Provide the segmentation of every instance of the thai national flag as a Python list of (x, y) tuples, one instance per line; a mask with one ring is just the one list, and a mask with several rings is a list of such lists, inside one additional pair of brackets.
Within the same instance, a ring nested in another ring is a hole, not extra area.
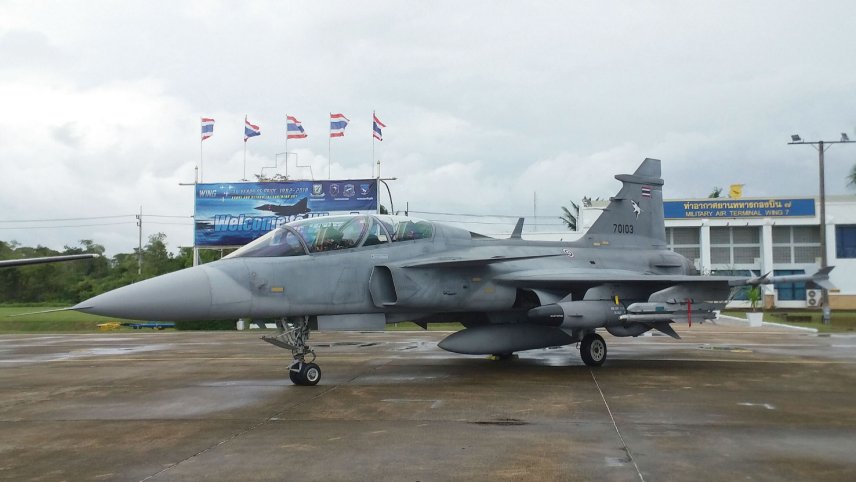
[(651, 196), (651, 191), (652, 187), (650, 186), (644, 185), (641, 187), (641, 191), (642, 197), (646, 197), (650, 198)]
[(334, 114), (330, 113), (330, 137), (343, 137), (345, 134), (345, 129), (350, 121), (342, 113)]
[(246, 142), (249, 138), (261, 135), (259, 126), (251, 124), (247, 119), (245, 115), (245, 125), (244, 142)]
[(201, 118), (201, 140), (205, 141), (204, 140), (214, 135), (213, 134), (215, 120), (211, 118)]
[(378, 140), (383, 141), (381, 128), (385, 128), (387, 126), (381, 122), (373, 112), (373, 137)]
[(306, 138), (307, 136), (299, 120), (292, 116), (287, 116), (287, 139), (293, 139)]

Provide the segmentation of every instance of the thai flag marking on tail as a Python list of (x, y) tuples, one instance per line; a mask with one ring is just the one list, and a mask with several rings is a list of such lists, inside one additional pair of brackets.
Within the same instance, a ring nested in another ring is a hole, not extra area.
[(292, 116), (287, 116), (287, 139), (295, 139), (306, 138), (307, 136), (301, 122)]
[(642, 196), (643, 197), (651, 198), (651, 186), (646, 186), (644, 184), (641, 188)]
[(213, 136), (214, 125), (215, 121), (213, 118), (201, 118), (201, 140), (204, 140), (212, 136)]
[(334, 114), (330, 113), (330, 137), (343, 137), (345, 134), (345, 129), (350, 121), (342, 113)]

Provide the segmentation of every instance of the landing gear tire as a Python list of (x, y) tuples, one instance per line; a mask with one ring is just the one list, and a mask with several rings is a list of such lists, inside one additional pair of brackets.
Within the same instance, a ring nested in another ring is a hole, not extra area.
[(317, 364), (313, 363), (305, 363), (300, 373), (301, 377), (303, 381), (303, 385), (310, 386), (316, 385), (320, 380), (321, 376), (321, 372), (320, 368)]
[(319, 366), (314, 363), (306, 363), (295, 360), (295, 361), (289, 368), (289, 376), (292, 382), (297, 385), (308, 386), (312, 386), (317, 385), (321, 378), (321, 371)]
[(583, 362), (588, 366), (601, 366), (606, 359), (607, 353), (607, 347), (603, 338), (599, 335), (595, 333), (589, 333), (583, 337), (580, 347), (580, 352)]
[(318, 384), (321, 377), (321, 369), (314, 361), (316, 357), (314, 351), (309, 347), (308, 342), (310, 330), (307, 316), (301, 317), (290, 317), (277, 321), (278, 333), (275, 337), (262, 336), (262, 340), (284, 349), (292, 351), (293, 360), (288, 368), (290, 380), (296, 385), (311, 386)]

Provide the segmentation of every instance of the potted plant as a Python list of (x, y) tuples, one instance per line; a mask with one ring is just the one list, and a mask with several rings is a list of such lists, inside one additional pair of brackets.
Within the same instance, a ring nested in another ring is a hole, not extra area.
[(762, 291), (760, 285), (752, 285), (747, 291), (747, 298), (751, 305), (752, 312), (747, 313), (747, 318), (749, 322), (750, 326), (761, 326), (763, 317), (763, 312), (757, 312), (757, 307), (762, 298)]

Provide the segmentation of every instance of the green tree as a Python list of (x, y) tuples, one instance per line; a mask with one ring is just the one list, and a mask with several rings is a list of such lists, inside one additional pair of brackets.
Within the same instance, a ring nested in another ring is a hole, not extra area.
[(851, 168), (850, 172), (847, 177), (848, 185), (848, 186), (852, 187), (856, 187), (856, 165), (855, 165)]
[(712, 191), (708, 196), (708, 198), (719, 198), (721, 197), (721, 193), (723, 189), (722, 187), (714, 187)]
[[(49, 256), (68, 254), (93, 253), (102, 255), (98, 258), (62, 263), (43, 264), (0, 270), (0, 302), (10, 303), (53, 302), (64, 305), (73, 304), (107, 291), (145, 279), (192, 266), (192, 248), (182, 248), (175, 254), (169, 251), (165, 234), (157, 233), (148, 237), (148, 243), (142, 248), (142, 273), (138, 273), (140, 249), (135, 249), (129, 253), (119, 253), (110, 258), (104, 256), (106, 249), (92, 240), (80, 240), (77, 246), (67, 246), (60, 252), (41, 246), (32, 247), (22, 246), (15, 242), (0, 241), (0, 259)], [(200, 251), (201, 263), (218, 260), (233, 251), (229, 249)]]
[(570, 210), (567, 206), (561, 206), (562, 214), (559, 218), (566, 226), (570, 231), (577, 231), (577, 226), (580, 208), (577, 204), (572, 201), (570, 201), (571, 206)]
[(175, 271), (182, 268), (183, 264), (181, 260), (176, 258), (173, 254), (168, 251), (166, 243), (166, 235), (163, 233), (158, 233), (149, 236), (148, 242), (143, 249), (142, 277), (144, 279)]

